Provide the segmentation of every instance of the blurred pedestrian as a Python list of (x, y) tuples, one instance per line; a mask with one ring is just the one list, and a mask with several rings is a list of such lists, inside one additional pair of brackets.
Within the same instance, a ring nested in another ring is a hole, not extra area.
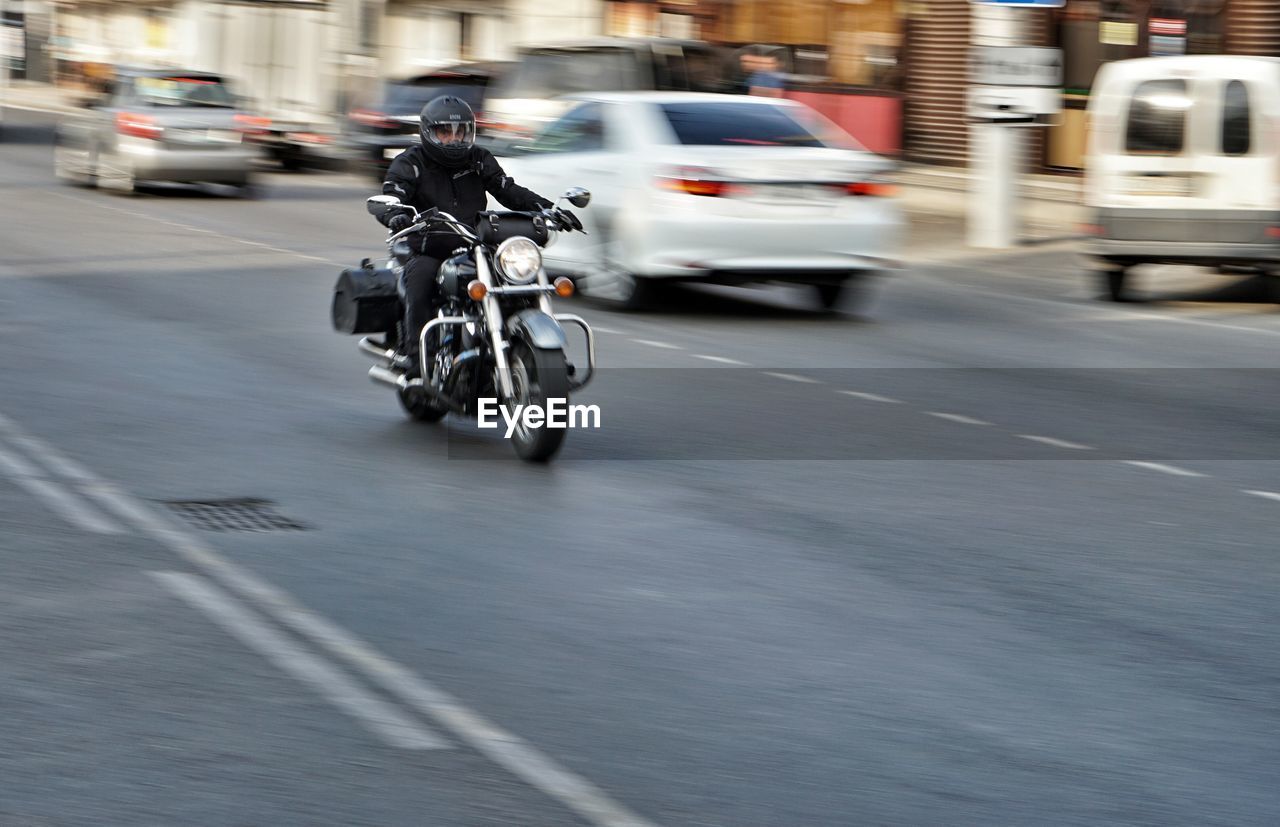
[(747, 78), (748, 94), (758, 96), (782, 98), (785, 86), (785, 80), (779, 71), (779, 63), (776, 55), (762, 47), (759, 52), (753, 57), (751, 64), (754, 70)]

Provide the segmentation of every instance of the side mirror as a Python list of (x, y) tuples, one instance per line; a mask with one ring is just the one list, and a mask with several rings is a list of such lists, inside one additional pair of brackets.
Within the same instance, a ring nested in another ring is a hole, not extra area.
[(580, 187), (572, 187), (565, 191), (562, 197), (568, 200), (574, 206), (578, 208), (583, 208), (587, 207), (591, 199), (591, 194), (587, 189)]
[(394, 209), (403, 207), (402, 202), (394, 196), (388, 195), (376, 195), (367, 199), (366, 203), (366, 207), (369, 214), (379, 219)]

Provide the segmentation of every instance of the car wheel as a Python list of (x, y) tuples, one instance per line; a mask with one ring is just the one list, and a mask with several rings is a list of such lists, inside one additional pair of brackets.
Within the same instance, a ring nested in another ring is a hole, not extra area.
[(124, 196), (132, 197), (138, 194), (138, 182), (132, 168), (118, 163), (114, 166), (104, 167), (101, 156), (98, 156), (94, 169), (99, 186)]
[(606, 230), (601, 229), (600, 253), (596, 270), (583, 279), (584, 292), (589, 296), (609, 306), (626, 311), (638, 311), (652, 308), (657, 304), (660, 294), (658, 280), (633, 273), (625, 264), (626, 258), (621, 242), (609, 236)]
[(1120, 266), (1114, 266), (1099, 270), (1096, 274), (1103, 292), (1102, 298), (1114, 302), (1128, 302), (1130, 298), (1126, 290), (1127, 274), (1128, 267)]
[(78, 171), (76, 171), (73, 152), (60, 143), (56, 143), (54, 153), (55, 176), (61, 181), (78, 186), (93, 187), (97, 184), (92, 169), (92, 161), (86, 152), (83, 162), (83, 167)]
[(832, 311), (839, 305), (841, 298), (845, 291), (845, 281), (831, 283), (819, 283), (813, 285), (820, 306), (823, 310)]
[(236, 197), (245, 200), (259, 200), (262, 196), (261, 188), (255, 180), (248, 179), (235, 186), (235, 191)]

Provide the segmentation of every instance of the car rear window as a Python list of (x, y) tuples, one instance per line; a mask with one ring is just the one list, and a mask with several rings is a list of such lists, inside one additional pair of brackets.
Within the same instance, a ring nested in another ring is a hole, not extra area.
[(480, 110), (485, 96), (486, 81), (479, 79), (468, 81), (462, 79), (434, 80), (389, 84), (386, 95), (386, 111), (391, 114), (418, 114), (424, 105), (434, 98), (447, 95), (457, 97), (465, 101), (475, 110)]
[(798, 107), (786, 107), (736, 101), (708, 103), (677, 103), (661, 104), (660, 109), (682, 145), (771, 146), (832, 147), (847, 149), (858, 148), (857, 144), (837, 127), (814, 113)]
[(1126, 153), (1146, 155), (1174, 155), (1183, 151), (1187, 114), (1193, 103), (1184, 80), (1163, 79), (1142, 82), (1135, 89), (1130, 102), (1125, 138)]
[(236, 104), (234, 98), (221, 79), (216, 77), (175, 75), (159, 77), (145, 76), (135, 78), (132, 87), (132, 97), (140, 104), (151, 106), (233, 108)]
[(1221, 154), (1232, 156), (1248, 154), (1251, 148), (1251, 110), (1248, 90), (1245, 84), (1237, 79), (1228, 82), (1225, 89), (1221, 139)]
[(525, 55), (511, 73), (500, 95), (505, 98), (548, 98), (566, 94), (600, 91), (624, 91), (639, 88), (639, 65), (634, 51), (619, 49), (601, 49), (533, 52)]

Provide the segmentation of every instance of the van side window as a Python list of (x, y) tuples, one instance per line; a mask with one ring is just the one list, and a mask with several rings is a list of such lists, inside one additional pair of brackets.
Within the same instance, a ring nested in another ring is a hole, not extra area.
[(1243, 155), (1249, 153), (1251, 146), (1251, 125), (1250, 102), (1246, 85), (1238, 80), (1232, 80), (1226, 86), (1224, 100), (1221, 139), (1221, 150), (1224, 155)]
[(1185, 81), (1169, 79), (1144, 81), (1136, 86), (1130, 101), (1125, 138), (1126, 153), (1146, 155), (1179, 155), (1183, 149), (1187, 114), (1193, 102), (1189, 95)]

